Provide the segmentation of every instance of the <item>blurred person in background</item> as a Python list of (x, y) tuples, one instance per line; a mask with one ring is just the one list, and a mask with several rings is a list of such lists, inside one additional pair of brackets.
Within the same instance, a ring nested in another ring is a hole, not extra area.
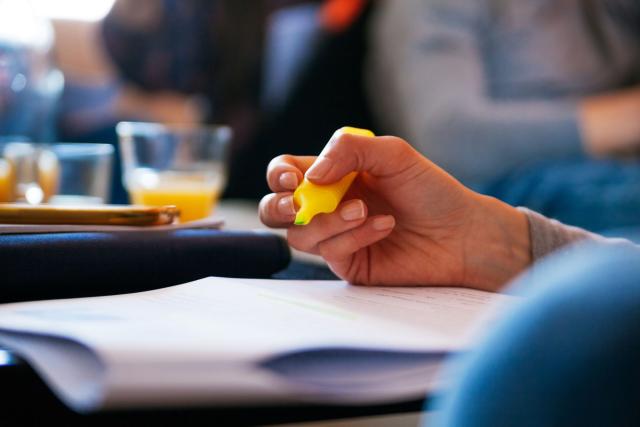
[[(241, 19), (233, 14), (239, 11), (232, 3), (223, 1), (119, 0), (102, 22), (82, 22), (54, 21), (57, 36), (56, 57), (67, 78), (67, 84), (62, 101), (59, 125), (61, 134), (68, 140), (90, 140), (118, 144), (114, 126), (121, 120), (144, 121), (172, 124), (190, 125), (208, 122), (232, 123), (237, 133), (252, 126), (241, 119), (243, 106), (252, 103), (252, 87), (256, 87), (261, 35), (262, 7), (248, 8)], [(120, 169), (115, 169), (113, 202), (127, 202), (127, 196), (120, 182)], [(229, 60), (230, 52), (220, 53), (226, 48), (231, 48), (231, 40), (237, 51)]]
[[(326, 135), (345, 123), (354, 121), (366, 126), (354, 105), (364, 105), (364, 91), (352, 83), (356, 75), (359, 83), (361, 73), (352, 67), (338, 68), (322, 52), (363, 52), (358, 44), (351, 50), (340, 38), (359, 17), (366, 4), (365, 0), (266, 0), (260, 1), (206, 0), (118, 0), (109, 14), (99, 25), (92, 24), (70, 26), (64, 22), (57, 23), (58, 56), (69, 83), (64, 97), (61, 129), (70, 139), (91, 137), (95, 140), (115, 139), (113, 124), (124, 119), (186, 124), (201, 123), (225, 123), (235, 129), (228, 195), (239, 197), (258, 197), (265, 191), (262, 171), (274, 154), (283, 151), (315, 152), (322, 147)], [(353, 86), (359, 101), (348, 103)], [(363, 56), (345, 55), (355, 61)], [(122, 190), (117, 201), (125, 197)]]
[(587, 1), (583, 0), (537, 1), (501, 0), (406, 0), (382, 2), (372, 24), (369, 75), (370, 100), (384, 96), (385, 102), (372, 102), (377, 118), (386, 131), (405, 137), (421, 152), (447, 169), (467, 185), (515, 205), (526, 206), (564, 222), (595, 230), (639, 226), (640, 220), (640, 164), (637, 160), (640, 148), (640, 2), (628, 0)]

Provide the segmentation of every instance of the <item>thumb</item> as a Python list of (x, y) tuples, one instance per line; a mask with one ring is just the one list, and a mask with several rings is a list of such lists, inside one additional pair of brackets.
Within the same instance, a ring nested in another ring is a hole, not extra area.
[(309, 180), (317, 184), (329, 184), (339, 180), (350, 172), (366, 172), (376, 177), (392, 176), (407, 170), (415, 164), (426, 160), (405, 141), (399, 138), (390, 136), (372, 137), (336, 132), (313, 164), (307, 171), (305, 175)]

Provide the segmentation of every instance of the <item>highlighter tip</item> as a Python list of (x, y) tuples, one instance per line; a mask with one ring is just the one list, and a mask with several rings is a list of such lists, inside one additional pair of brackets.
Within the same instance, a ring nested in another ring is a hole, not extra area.
[(295, 225), (305, 225), (309, 223), (311, 221), (305, 216), (307, 215), (303, 215), (299, 212), (296, 216), (294, 222)]

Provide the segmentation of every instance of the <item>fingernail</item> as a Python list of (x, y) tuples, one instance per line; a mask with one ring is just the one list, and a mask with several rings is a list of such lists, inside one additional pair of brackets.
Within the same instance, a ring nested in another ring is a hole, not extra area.
[(281, 186), (286, 189), (293, 190), (297, 188), (298, 184), (298, 180), (297, 175), (293, 172), (285, 172), (280, 176), (279, 181)]
[(352, 221), (364, 218), (365, 214), (365, 207), (363, 202), (359, 200), (348, 203), (340, 210), (340, 215), (344, 221)]
[(329, 171), (332, 165), (332, 161), (326, 157), (322, 157), (317, 159), (315, 163), (307, 170), (306, 175), (307, 178), (314, 180), (322, 179)]
[(286, 196), (279, 200), (277, 205), (279, 213), (286, 216), (292, 216), (296, 214), (296, 213), (292, 196)]
[(372, 223), (374, 230), (379, 231), (386, 231), (394, 227), (395, 225), (395, 221), (394, 217), (390, 216), (385, 216), (383, 217), (375, 218)]

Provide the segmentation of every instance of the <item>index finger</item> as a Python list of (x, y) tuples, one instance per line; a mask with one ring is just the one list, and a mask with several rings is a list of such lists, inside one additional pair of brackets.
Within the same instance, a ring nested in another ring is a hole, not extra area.
[(276, 192), (293, 191), (301, 183), (305, 173), (315, 160), (317, 156), (304, 156), (282, 155), (273, 159), (269, 164), (267, 170), (267, 182), (271, 191)]

